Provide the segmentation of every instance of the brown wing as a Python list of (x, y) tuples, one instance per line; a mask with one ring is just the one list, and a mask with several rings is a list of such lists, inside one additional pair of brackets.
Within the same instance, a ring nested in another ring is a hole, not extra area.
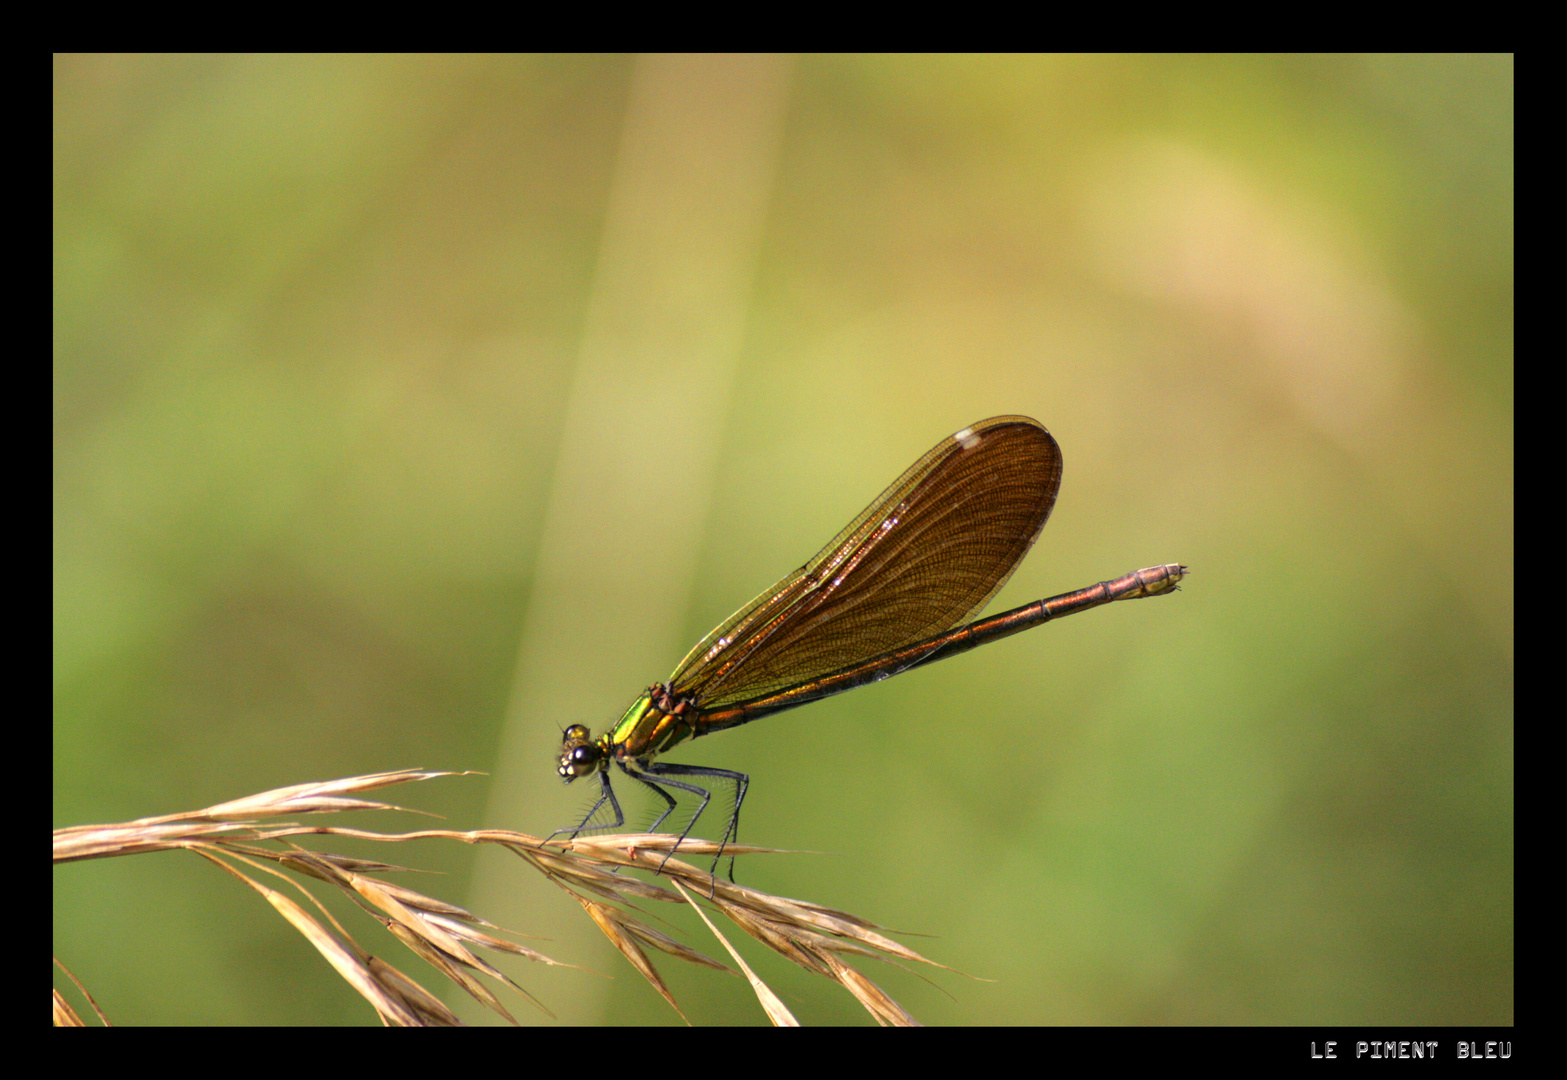
[(690, 652), (669, 680), (676, 694), (694, 696), (704, 709), (746, 701), (944, 632), (978, 612), (1007, 580), (1045, 525), (1059, 489), (1062, 461), (1058, 445), (1042, 425), (1024, 416), (1003, 416), (986, 419), (944, 440), (921, 458), (812, 559), (724, 621)]

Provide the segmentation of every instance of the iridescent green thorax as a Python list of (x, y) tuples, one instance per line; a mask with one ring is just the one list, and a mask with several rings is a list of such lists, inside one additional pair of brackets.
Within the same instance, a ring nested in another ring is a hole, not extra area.
[(598, 772), (614, 761), (622, 764), (631, 761), (645, 765), (658, 755), (696, 734), (700, 712), (690, 700), (676, 697), (666, 684), (655, 684), (634, 703), (611, 730), (595, 739), (585, 725), (573, 724), (564, 731), (557, 772), (566, 782)]
[(618, 760), (636, 759), (644, 760), (664, 752), (695, 734), (693, 722), (698, 712), (689, 701), (675, 697), (666, 684), (655, 684), (633, 704), (605, 737), (606, 750)]

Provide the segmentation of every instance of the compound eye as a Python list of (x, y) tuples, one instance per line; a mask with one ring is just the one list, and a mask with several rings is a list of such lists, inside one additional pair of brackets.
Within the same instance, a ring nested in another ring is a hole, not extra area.
[(602, 751), (598, 746), (590, 742), (579, 740), (568, 740), (559, 759), (558, 774), (568, 782), (578, 777), (590, 775), (601, 767)]

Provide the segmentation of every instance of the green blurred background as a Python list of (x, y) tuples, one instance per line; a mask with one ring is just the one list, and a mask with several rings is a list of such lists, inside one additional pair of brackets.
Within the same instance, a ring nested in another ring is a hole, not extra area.
[[(1177, 559), (1194, 570), (1180, 595), (1095, 612), (685, 748), (673, 758), (750, 772), (745, 839), (810, 853), (743, 858), (740, 881), (928, 935), (909, 944), (970, 976), (862, 968), (926, 1023), (1509, 1024), (1513, 1021), (1513, 60), (1509, 57), (57, 57), (54, 63), (54, 822), (80, 825), (194, 808), (274, 786), (405, 766), (489, 771), (390, 793), (461, 828), (508, 827), (541, 835), (573, 819), (588, 793), (552, 773), (562, 725), (604, 726), (730, 610), (807, 558), (923, 451), (964, 424), (1001, 412), (1038, 417), (1064, 447), (1065, 481), (1051, 524), (991, 611)], [(370, 1023), (373, 1013), (252, 893), (196, 858), (171, 853), (56, 868), (53, 946), (119, 1023)], [(616, 976), (507, 964), (565, 1022), (678, 1023), (568, 898), (503, 856), (432, 844), (362, 852), (447, 872), (409, 884), (473, 905), (553, 956)], [(745, 955), (805, 1022), (869, 1022), (847, 994), (751, 944)], [(744, 982), (663, 961), (675, 993), (697, 1022), (762, 1022)], [(350, 914), (355, 935), (416, 976), (428, 969)], [(660, 909), (699, 950), (722, 953), (693, 921)], [(380, 816), (336, 822), (397, 831), (430, 819)]]

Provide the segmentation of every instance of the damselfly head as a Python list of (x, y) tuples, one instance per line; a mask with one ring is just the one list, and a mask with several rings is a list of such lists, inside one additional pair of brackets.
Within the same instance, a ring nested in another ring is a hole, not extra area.
[(597, 771), (603, 764), (603, 750), (591, 737), (590, 731), (585, 725), (573, 724), (564, 731), (561, 752), (559, 757), (558, 772), (566, 784), (579, 777), (589, 775)]

